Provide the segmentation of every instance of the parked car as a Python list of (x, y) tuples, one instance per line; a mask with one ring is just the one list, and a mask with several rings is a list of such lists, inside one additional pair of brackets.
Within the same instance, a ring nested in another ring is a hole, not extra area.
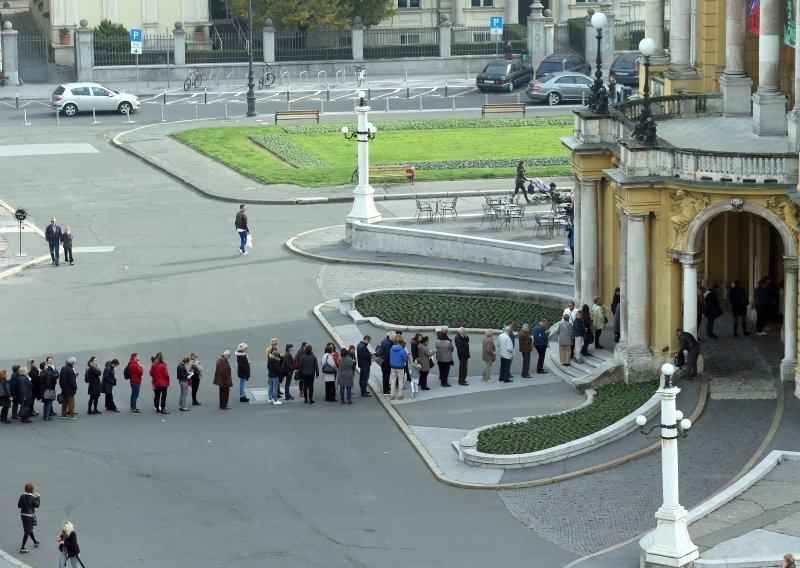
[(518, 85), (526, 83), (532, 77), (532, 68), (523, 65), (517, 62), (497, 62), (488, 64), (476, 78), (476, 86), (480, 91), (493, 90), (506, 90), (510, 92)]
[(639, 81), (639, 63), (640, 53), (636, 51), (634, 52), (623, 52), (617, 55), (610, 68), (610, 74), (615, 76), (618, 84), (638, 87)]
[(531, 100), (539, 102), (547, 102), (550, 106), (556, 105), (563, 101), (583, 102), (588, 99), (593, 80), (585, 74), (570, 72), (563, 72), (546, 75), (539, 79), (530, 80), (526, 94)]
[(581, 57), (569, 54), (554, 54), (548, 56), (543, 59), (536, 70), (534, 78), (540, 78), (548, 74), (566, 71), (581, 73), (588, 75), (591, 73), (591, 66)]
[(55, 88), (51, 96), (50, 103), (51, 108), (62, 113), (67, 116), (75, 116), (78, 112), (105, 111), (114, 111), (124, 114), (135, 111), (141, 107), (138, 98), (134, 95), (126, 93), (120, 93), (96, 83), (69, 83), (60, 85)]

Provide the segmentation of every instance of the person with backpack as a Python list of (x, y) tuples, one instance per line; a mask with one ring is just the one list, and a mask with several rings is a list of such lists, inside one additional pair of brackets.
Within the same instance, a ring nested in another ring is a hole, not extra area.
[(139, 354), (135, 352), (131, 354), (130, 359), (123, 371), (124, 378), (129, 381), (131, 387), (130, 408), (131, 414), (140, 414), (137, 404), (144, 371), (142, 367), (139, 363)]

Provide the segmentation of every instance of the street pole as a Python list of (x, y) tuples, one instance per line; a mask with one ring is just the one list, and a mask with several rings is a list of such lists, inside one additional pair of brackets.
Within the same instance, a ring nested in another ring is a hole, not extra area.
[[(367, 223), (381, 222), (382, 218), (375, 205), (374, 198), (374, 191), (369, 181), (369, 140), (374, 137), (375, 128), (368, 122), (368, 113), (370, 109), (364, 99), (365, 93), (361, 90), (358, 94), (359, 101), (355, 109), (357, 116), (357, 129), (356, 133), (358, 146), (358, 184), (353, 191), (354, 199), (353, 206), (347, 218), (348, 223), (359, 221)], [(343, 128), (343, 132), (347, 138), (352, 138), (352, 133), (348, 136), (346, 128)]]
[(252, 7), (252, 0), (248, 0), (248, 90), (246, 98), (247, 102), (247, 106), (246, 117), (253, 117), (257, 116), (255, 105), (255, 101), (253, 63), (253, 27), (252, 22), (253, 18)]

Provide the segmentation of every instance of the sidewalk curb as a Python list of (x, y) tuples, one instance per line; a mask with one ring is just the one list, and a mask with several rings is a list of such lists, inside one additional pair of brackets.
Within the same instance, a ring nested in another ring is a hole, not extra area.
[[(333, 263), (363, 265), (421, 269), (419, 265), (409, 263), (373, 260), (368, 261), (364, 260), (335, 258), (307, 252), (301, 249), (295, 244), (295, 240), (302, 237), (315, 232), (342, 226), (343, 225), (332, 226), (314, 229), (297, 234), (286, 241), (283, 245), (294, 254), (322, 262)], [(574, 288), (574, 284), (532, 277), (491, 273), (475, 270), (460, 268), (439, 268), (437, 270), (470, 275), (497, 278), (503, 278), (541, 284), (570, 286)]]
[[(524, 482), (481, 484), (463, 482), (447, 477), (435, 462), (427, 450), (400, 415), (384, 396), (376, 394), (373, 388), (374, 396), (393, 420), (398, 428), (406, 437), (438, 481), (450, 486), (467, 489), (482, 489), (497, 490), (526, 488), (547, 485), (603, 471), (628, 462), (653, 452), (661, 447), (661, 441), (656, 442), (637, 451), (594, 466), (551, 477)], [(314, 315), (336, 343), (341, 347), (346, 347), (344, 341), (321, 313), (321, 307), (332, 306), (339, 300), (330, 300), (316, 305), (313, 309)], [(708, 401), (708, 379), (703, 377), (697, 405), (689, 418), (694, 424), (702, 414)]]
[(14, 557), (4, 551), (0, 548), (0, 561), (4, 561), (18, 568), (31, 568), (31, 566), (20, 561)]
[[(0, 272), (0, 281), (4, 280), (16, 275), (29, 268), (45, 263), (51, 257), (47, 254), (30, 260), (22, 264)], [(26, 221), (23, 223), (33, 231), (43, 238), (44, 238), (44, 232), (34, 225)], [(0, 199), (0, 206), (13, 214), (15, 209)], [(2, 551), (0, 551), (0, 557), (2, 557)]]

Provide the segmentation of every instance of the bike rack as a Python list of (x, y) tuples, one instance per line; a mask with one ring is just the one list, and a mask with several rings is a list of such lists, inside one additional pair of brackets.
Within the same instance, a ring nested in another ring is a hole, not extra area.
[(216, 83), (215, 87), (216, 86), (219, 86), (219, 73), (215, 72), (211, 72), (208, 76), (208, 80), (211, 81), (213, 77)]
[(306, 87), (310, 86), (309, 85), (308, 72), (304, 70), (299, 73), (299, 82), (302, 87), (303, 77), (305, 73)]
[(288, 86), (290, 81), (289, 71), (285, 71), (281, 73), (280, 82), (281, 82), (281, 86)]
[(341, 70), (336, 71), (336, 83), (339, 84), (343, 84), (345, 80), (345, 70), (343, 69)]
[(229, 90), (230, 86), (230, 82), (231, 78), (235, 78), (235, 72), (232, 72), (228, 74), (227, 73), (226, 80), (227, 87)]
[(317, 82), (318, 84), (322, 84), (322, 80), (320, 79), (321, 75), (325, 80), (325, 84), (327, 85), (327, 78), (326, 71), (322, 70), (324, 71), (319, 71), (317, 78)]

